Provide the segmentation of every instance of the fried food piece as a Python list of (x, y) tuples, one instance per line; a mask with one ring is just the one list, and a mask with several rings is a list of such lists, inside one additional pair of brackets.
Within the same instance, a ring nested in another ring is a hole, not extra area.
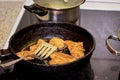
[(30, 51), (35, 51), (42, 42), (46, 42), (42, 39), (39, 39), (37, 43), (38, 44), (35, 44), (29, 47), (30, 49)]
[(70, 52), (72, 56), (76, 57), (74, 58), (79, 58), (85, 55), (84, 54), (83, 42), (75, 42), (70, 40), (66, 40), (65, 43), (67, 45)]
[(51, 44), (59, 48), (63, 48), (64, 47), (64, 43), (65, 43), (63, 39), (57, 37), (53, 37), (49, 42)]
[[(19, 57), (22, 57), (26, 55), (32, 55), (34, 53), (30, 51), (21, 51), (15, 54)], [(25, 58), (25, 60), (32, 60), (34, 58), (32, 57), (27, 56), (29, 57)]]
[(68, 54), (67, 54), (60, 52), (55, 52), (50, 55), (51, 60), (49, 62), (50, 65), (57, 64), (63, 64), (71, 62), (76, 60), (76, 58)]
[[(51, 60), (49, 61), (48, 61), (50, 65), (57, 64), (63, 64), (68, 63), (74, 61), (83, 56), (84, 56), (84, 53), (83, 42), (75, 42), (70, 40), (66, 40), (64, 41), (63, 39), (56, 37), (52, 38), (49, 42), (51, 44), (59, 48), (64, 48), (65, 46), (63, 45), (67, 45), (68, 48), (70, 52), (70, 55), (68, 54), (63, 53), (59, 51), (60, 52), (55, 52), (50, 55)], [(22, 57), (29, 54), (30, 55), (34, 54), (35, 51), (42, 42), (45, 42), (45, 40), (41, 39), (39, 39), (37, 43), (31, 46), (29, 46), (29, 50), (24, 50), (17, 53), (16, 54), (20, 57)], [(35, 59), (33, 57), (28, 57), (24, 60), (28, 60)]]
[[(34, 54), (34, 52), (42, 42), (46, 42), (44, 40), (40, 39), (39, 39), (37, 43), (29, 47), (30, 50), (28, 52), (28, 50), (17, 52), (19, 53), (16, 53), (18, 57), (22, 57), (26, 55), (30, 55)], [(35, 59), (33, 57), (29, 56), (24, 60), (30, 60)]]

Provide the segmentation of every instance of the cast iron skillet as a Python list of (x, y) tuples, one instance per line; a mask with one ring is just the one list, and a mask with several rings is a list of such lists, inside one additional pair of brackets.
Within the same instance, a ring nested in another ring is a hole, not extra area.
[[(76, 61), (69, 63), (61, 65), (50, 65), (52, 66), (48, 65), (40, 64), (33, 61), (27, 61), (23, 60), (15, 64), (15, 66), (19, 65), (19, 67), (21, 66), (22, 68), (22, 66), (27, 70), (29, 69), (30, 71), (34, 70), (32, 71), (43, 72), (53, 72), (51, 73), (56, 72), (54, 73), (58, 72), (67, 71), (71, 70), (79, 65), (82, 66), (84, 65), (82, 64), (89, 62), (90, 59), (93, 52), (95, 48), (95, 42), (94, 38), (91, 34), (90, 32), (83, 28), (79, 26), (72, 24), (60, 22), (41, 22), (37, 24), (30, 25), (21, 30), (17, 32), (10, 38), (9, 43), (9, 48), (6, 50), (9, 50), (9, 54), (10, 52), (13, 57), (14, 55), (14, 58), (18, 58), (16, 54), (17, 52), (21, 51), (21, 50), (23, 47), (31, 42), (32, 42), (41, 38), (44, 39), (51, 39), (53, 37), (59, 37), (65, 40), (72, 40), (78, 42), (78, 41), (82, 41), (84, 45), (85, 51), (85, 56), (81, 58)], [(3, 51), (2, 49), (1, 52)]]

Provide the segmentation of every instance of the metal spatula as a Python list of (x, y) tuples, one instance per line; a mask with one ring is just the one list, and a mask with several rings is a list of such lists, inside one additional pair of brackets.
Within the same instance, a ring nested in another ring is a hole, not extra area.
[(45, 42), (43, 42), (37, 49), (34, 54), (36, 57), (44, 59), (48, 58), (50, 54), (54, 52), (56, 49), (57, 51), (57, 47)]
[(45, 42), (43, 42), (37, 49), (33, 54), (34, 55), (29, 55), (29, 54), (22, 57), (18, 59), (5, 63), (1, 64), (0, 62), (0, 66), (4, 68), (12, 65), (30, 56), (31, 56), (38, 59), (43, 60), (49, 57), (51, 53), (53, 53), (56, 49), (57, 51), (57, 47)]

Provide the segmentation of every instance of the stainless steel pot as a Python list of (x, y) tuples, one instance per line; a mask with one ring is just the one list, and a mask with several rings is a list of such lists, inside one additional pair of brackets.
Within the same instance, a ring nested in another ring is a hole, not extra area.
[(120, 41), (120, 30), (118, 30), (118, 36), (114, 35), (112, 35), (108, 36), (108, 37), (105, 41), (107, 49), (113, 54), (119, 56), (120, 56), (120, 51), (117, 50), (112, 47), (109, 41), (110, 39), (118, 41)]
[(63, 0), (34, 0), (35, 3), (32, 5), (28, 6), (24, 5), (24, 8), (30, 12), (32, 13), (36, 13), (35, 14), (39, 20), (44, 21), (51, 21), (60, 22), (64, 22), (75, 23), (80, 17), (80, 7), (79, 9), (80, 4), (84, 3), (85, 0), (68, 0), (68, 2), (64, 2)]
[(84, 3), (86, 1), (84, 0), (68, 0), (68, 2), (66, 2), (63, 0), (33, 0), (35, 3), (36, 4), (42, 7), (44, 7), (50, 9), (58, 9), (56, 10), (65, 9), (69, 9), (80, 5)]
[(48, 10), (48, 13), (44, 16), (36, 15), (38, 19), (42, 20), (42, 21), (46, 20), (44, 21), (53, 21), (60, 22), (58, 21), (63, 22), (75, 23), (80, 17), (80, 13), (79, 10), (80, 12), (79, 6), (74, 8), (63, 10)]

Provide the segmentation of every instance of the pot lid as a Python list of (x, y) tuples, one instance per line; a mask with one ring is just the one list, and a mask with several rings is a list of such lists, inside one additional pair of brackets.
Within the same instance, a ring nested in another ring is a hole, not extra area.
[(36, 4), (42, 7), (48, 8), (51, 9), (67, 9), (71, 8), (76, 7), (84, 3), (86, 1), (84, 0), (68, 0), (68, 2), (66, 2), (63, 0), (33, 0), (35, 3)]

